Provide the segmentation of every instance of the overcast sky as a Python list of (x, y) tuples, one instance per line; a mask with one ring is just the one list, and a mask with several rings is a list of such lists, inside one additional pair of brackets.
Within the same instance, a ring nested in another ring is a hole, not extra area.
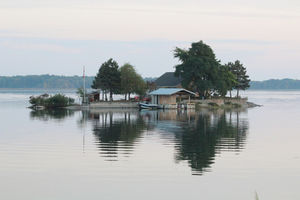
[(84, 64), (88, 75), (95, 75), (101, 63), (112, 57), (121, 65), (128, 61), (134, 65), (139, 73), (146, 77), (158, 76), (167, 71), (174, 71), (174, 66), (177, 62), (172, 53), (175, 47), (188, 48), (191, 43), (202, 40), (213, 48), (217, 57), (223, 63), (239, 59), (247, 69), (252, 80), (262, 80), (272, 78), (293, 78), (300, 79), (300, 0), (254, 0), (250, 1), (236, 0), (184, 0), (106, 0), (0, 0), (0, 75), (50, 74), (67, 75), (81, 75)]

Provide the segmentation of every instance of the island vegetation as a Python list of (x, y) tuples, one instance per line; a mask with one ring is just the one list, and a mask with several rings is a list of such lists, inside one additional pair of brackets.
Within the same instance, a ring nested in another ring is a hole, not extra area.
[(56, 94), (52, 96), (47, 94), (42, 94), (44, 95), (36, 96), (31, 96), (29, 101), (31, 105), (31, 107), (29, 108), (36, 109), (49, 109), (60, 108), (64, 108), (68, 106), (70, 106), (74, 104), (74, 99), (66, 96), (62, 94)]
[(191, 47), (187, 50), (183, 49), (177, 47), (174, 52), (174, 57), (180, 61), (180, 64), (175, 66), (175, 75), (182, 78), (182, 86), (190, 90), (198, 93), (201, 98), (209, 98), (212, 96), (218, 96), (225, 97), (226, 94), (234, 89), (238, 90), (237, 91), (237, 97), (239, 97), (239, 91), (244, 90), (250, 87), (249, 83), (250, 81), (249, 77), (246, 73), (246, 69), (240, 61), (230, 62), (226, 64), (222, 65), (215, 55), (211, 47), (201, 41), (200, 42), (192, 43)]
[(122, 94), (125, 96), (125, 100), (130, 100), (130, 95), (134, 93), (141, 96), (146, 94), (147, 86), (146, 82), (143, 79), (141, 75), (136, 72), (135, 68), (131, 64), (127, 63), (120, 67), (119, 67), (118, 63), (111, 58), (107, 61), (102, 64), (92, 84), (92, 88), (98, 90), (102, 93), (102, 100), (108, 101), (107, 94), (109, 94), (110, 101), (113, 101), (113, 94)]
[[(201, 99), (224, 98), (229, 93), (232, 99), (231, 91), (236, 89), (236, 98), (240, 98), (239, 91), (248, 89), (250, 86), (250, 79), (247, 74), (247, 70), (239, 60), (223, 64), (216, 57), (214, 52), (210, 46), (201, 41), (190, 44), (192, 46), (188, 49), (183, 49), (176, 47), (174, 51), (174, 58), (177, 58), (179, 62), (175, 67), (175, 76), (180, 78), (182, 87), (196, 93), (196, 98)], [(88, 78), (87, 87), (90, 87), (98, 92), (97, 100), (104, 101), (113, 101), (114, 94), (119, 94), (124, 95), (124, 101), (131, 100), (131, 95), (134, 94), (140, 97), (144, 97), (147, 92), (156, 89), (155, 83), (150, 81), (146, 82), (142, 77), (130, 63), (126, 63), (120, 67), (117, 62), (111, 58), (102, 63), (96, 75), (90, 83), (91, 78)], [(68, 106), (74, 103), (74, 99), (69, 98), (60, 94), (44, 97), (46, 96), (31, 97), (30, 100), (32, 107), (59, 108)], [(69, 80), (79, 85), (83, 82), (77, 77)], [(79, 96), (83, 97), (87, 92), (80, 88), (77, 92)], [(55, 80), (58, 77), (45, 75), (46, 80), (51, 79)], [(207, 104), (217, 104), (214, 102), (208, 102)], [(89, 96), (85, 96), (84, 100), (89, 98)], [(229, 103), (224, 101), (224, 105)], [(57, 80), (59, 85), (59, 78)], [(62, 84), (65, 86), (69, 84)]]

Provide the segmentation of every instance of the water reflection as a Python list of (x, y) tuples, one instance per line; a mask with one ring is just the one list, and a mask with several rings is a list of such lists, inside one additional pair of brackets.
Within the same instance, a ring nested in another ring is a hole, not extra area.
[(97, 141), (96, 143), (99, 149), (100, 154), (108, 160), (111, 161), (116, 161), (120, 159), (119, 156), (120, 154), (126, 157), (132, 154), (134, 148), (142, 134), (145, 130), (149, 128), (144, 120), (138, 111), (127, 110), (122, 110), (111, 112), (100, 110), (92, 110), (88, 112), (84, 112), (83, 116), (88, 116), (87, 119), (92, 121), (93, 127), (93, 133), (95, 136)]
[[(100, 154), (106, 161), (119, 161), (132, 155), (136, 146), (140, 144), (140, 139), (147, 140), (146, 131), (151, 130), (157, 137), (157, 143), (162, 142), (175, 148), (175, 163), (187, 162), (191, 169), (193, 175), (202, 175), (203, 173), (211, 170), (212, 165), (215, 161), (216, 156), (223, 152), (230, 151), (238, 153), (244, 148), (248, 131), (248, 120), (246, 111), (240, 110), (201, 110), (200, 112), (190, 111), (147, 111), (117, 110), (90, 110), (88, 111), (81, 111), (80, 119), (77, 123), (81, 125), (87, 122), (92, 126), (92, 132), (95, 137), (96, 144)], [(35, 111), (30, 113), (31, 117), (43, 120), (56, 119), (62, 119), (73, 115), (75, 111), (63, 110), (54, 110), (50, 111)]]
[(66, 109), (49, 109), (44, 110), (34, 110), (30, 112), (30, 118), (32, 119), (36, 119), (45, 121), (52, 120), (62, 121), (64, 118), (73, 116), (74, 115), (74, 111)]
[(161, 138), (173, 144), (175, 148), (175, 158), (176, 162), (187, 161), (192, 170), (193, 175), (201, 175), (205, 172), (210, 170), (211, 166), (215, 161), (215, 157), (222, 152), (229, 151), (239, 152), (244, 146), (248, 129), (248, 122), (245, 110), (231, 110), (227, 111), (223, 110), (201, 110), (200, 112), (186, 111), (147, 112), (145, 114), (161, 133)]
[(183, 160), (187, 160), (195, 175), (201, 175), (204, 171), (208, 171), (213, 163), (216, 155), (221, 153), (221, 151), (238, 151), (243, 148), (245, 142), (248, 125), (247, 121), (240, 120), (239, 111), (235, 112), (224, 113), (214, 112), (204, 112), (197, 114), (191, 122), (182, 126), (180, 133), (176, 132), (175, 136), (178, 140), (178, 144), (176, 146), (176, 160), (180, 161)]

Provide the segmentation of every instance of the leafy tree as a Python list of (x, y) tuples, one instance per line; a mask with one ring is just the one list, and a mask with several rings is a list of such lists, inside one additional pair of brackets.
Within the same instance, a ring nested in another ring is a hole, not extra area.
[(127, 100), (127, 94), (129, 99), (130, 99), (130, 94), (134, 92), (136, 85), (137, 74), (133, 66), (128, 63), (126, 63), (120, 68), (121, 78), (121, 93), (124, 94), (125, 94), (125, 100)]
[(192, 43), (191, 47), (187, 50), (181, 49), (177, 47), (174, 52), (174, 57), (179, 59), (181, 64), (175, 66), (176, 70), (174, 75), (182, 77), (182, 83), (183, 87), (193, 90), (198, 92), (201, 97), (207, 97), (211, 95), (212, 90), (216, 89), (216, 83), (218, 79), (218, 69), (220, 65), (219, 61), (217, 60), (213, 51), (210, 46), (206, 45), (201, 41), (196, 43)]
[(224, 66), (220, 66), (218, 72), (218, 78), (216, 82), (216, 90), (219, 95), (223, 97), (225, 97), (228, 91), (230, 91), (230, 98), (231, 96), (231, 91), (235, 84), (236, 84), (236, 80), (235, 76), (234, 76), (226, 65)]
[(100, 89), (106, 92), (104, 93), (109, 92), (111, 102), (113, 99), (113, 94), (115, 94), (120, 93), (121, 81), (121, 76), (118, 63), (112, 59), (109, 59), (109, 60), (103, 63), (99, 69), (99, 70), (93, 82), (92, 87), (94, 89)]
[(136, 71), (133, 66), (128, 63), (126, 63), (120, 68), (121, 78), (121, 93), (124, 94), (125, 94), (125, 99), (127, 99), (127, 94), (128, 96), (129, 101), (130, 99), (130, 94), (135, 93), (141, 96), (143, 96), (146, 92), (146, 84), (142, 77)]
[(245, 90), (249, 88), (250, 86), (250, 80), (245, 67), (244, 68), (243, 64), (238, 60), (233, 63), (228, 63), (227, 65), (230, 71), (235, 77), (236, 82), (235, 83), (233, 86), (233, 88), (237, 90), (237, 97), (239, 97), (239, 90)]
[(134, 90), (134, 92), (140, 96), (144, 96), (146, 93), (147, 89), (147, 85), (143, 78), (138, 74), (137, 74), (135, 83), (136, 82)]

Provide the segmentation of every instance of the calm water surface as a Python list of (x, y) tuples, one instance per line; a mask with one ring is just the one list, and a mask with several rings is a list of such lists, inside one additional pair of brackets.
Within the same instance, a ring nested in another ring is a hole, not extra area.
[[(11, 200), (39, 200), (126, 199), (134, 200), (147, 199), (228, 199), (233, 200), (254, 199), (255, 190), (261, 199), (283, 200), (281, 199), (299, 200), (300, 170), (300, 91), (249, 91), (242, 95), (247, 95), (249, 100), (265, 106), (246, 110), (219, 111), (203, 110), (199, 112), (159, 111), (106, 110), (74, 111), (59, 110), (51, 111), (32, 111), (26, 108), (29, 95), (40, 94), (45, 91), (0, 90), (0, 199)], [(61, 91), (68, 95), (75, 97), (74, 91)]]

